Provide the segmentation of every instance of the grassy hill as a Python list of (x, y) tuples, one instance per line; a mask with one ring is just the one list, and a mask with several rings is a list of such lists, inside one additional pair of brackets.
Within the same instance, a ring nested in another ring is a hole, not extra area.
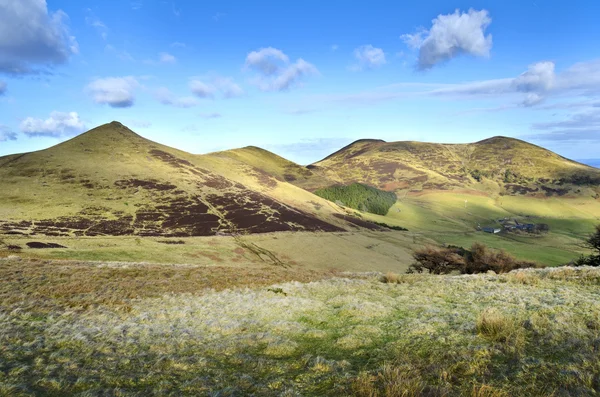
[(502, 137), (494, 137), (479, 142), (468, 144), (442, 144), (418, 142), (386, 142), (378, 140), (359, 140), (320, 161), (308, 167), (313, 171), (318, 170), (330, 179), (340, 183), (362, 182), (386, 190), (407, 190), (412, 192), (430, 190), (474, 189), (487, 192), (514, 195), (527, 195), (539, 197), (570, 195), (594, 195), (599, 193), (600, 170), (569, 160), (545, 149), (517, 139)]
[(75, 138), (45, 150), (0, 158), (0, 232), (12, 234), (63, 236), (135, 235), (142, 236), (197, 236), (236, 232), (247, 233), (282, 231), (343, 231), (347, 223), (333, 215), (337, 212), (323, 200), (284, 181), (277, 180), (256, 168), (231, 159), (192, 155), (142, 138), (117, 121), (96, 128)]

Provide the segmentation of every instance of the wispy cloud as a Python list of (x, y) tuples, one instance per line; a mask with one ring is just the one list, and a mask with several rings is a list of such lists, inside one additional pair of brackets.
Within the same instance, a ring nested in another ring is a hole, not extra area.
[(13, 131), (7, 126), (3, 125), (0, 125), (0, 142), (2, 142), (12, 140), (17, 140), (17, 134)]
[(118, 58), (124, 61), (130, 62), (134, 62), (136, 61), (134, 57), (128, 52), (124, 50), (120, 50), (116, 49), (113, 45), (109, 44), (108, 44), (104, 47), (104, 51), (107, 53), (112, 54)]
[(492, 44), (492, 34), (485, 35), (485, 31), (492, 21), (487, 10), (476, 11), (471, 9), (466, 13), (461, 13), (458, 9), (452, 14), (440, 15), (432, 21), (432, 26), (429, 30), (421, 29), (415, 33), (402, 35), (401, 39), (410, 47), (419, 51), (417, 68), (421, 70), (429, 69), (436, 65), (450, 60), (458, 56), (465, 54), (481, 57), (489, 57)]
[(193, 97), (176, 97), (167, 87), (162, 87), (155, 91), (155, 96), (162, 104), (169, 105), (182, 108), (189, 108), (198, 105), (198, 100)]
[[(600, 59), (576, 64), (559, 73), (555, 73), (555, 64), (550, 61), (543, 61), (530, 65), (524, 73), (514, 77), (449, 84), (400, 83), (357, 93), (321, 96), (316, 99), (335, 102), (369, 104), (391, 100), (420, 97), (433, 97), (457, 100), (503, 100), (508, 102), (501, 106), (504, 110), (519, 107), (534, 107), (541, 108), (547, 99), (570, 98), (588, 98), (589, 103), (600, 102), (592, 98), (600, 93)], [(569, 106), (565, 105), (546, 105), (556, 107)]]
[(193, 94), (201, 98), (214, 98), (218, 95), (226, 99), (238, 97), (244, 94), (243, 90), (232, 78), (215, 76), (207, 80), (206, 79), (194, 78), (190, 81), (189, 86)]
[(100, 19), (96, 17), (91, 9), (87, 7), (86, 11), (87, 15), (85, 18), (85, 21), (87, 25), (95, 29), (100, 36), (101, 36), (103, 40), (106, 40), (108, 36), (108, 28)]
[(71, 112), (67, 113), (55, 111), (51, 113), (49, 118), (45, 119), (39, 119), (31, 117), (28, 117), (20, 123), (20, 128), (21, 132), (30, 137), (44, 136), (47, 137), (59, 137), (72, 136), (82, 132), (87, 128), (84, 123), (80, 118), (77, 112)]
[(316, 67), (300, 58), (296, 62), (291, 63), (288, 56), (280, 50), (272, 47), (269, 47), (250, 52), (246, 58), (245, 67), (248, 70), (253, 70), (257, 73), (252, 81), (261, 91), (286, 91), (295, 86), (297, 86), (302, 79), (307, 76), (320, 74)]
[(273, 151), (286, 157), (290, 157), (300, 159), (303, 161), (307, 159), (312, 162), (317, 161), (325, 157), (344, 146), (352, 142), (354, 140), (347, 138), (307, 138), (291, 143), (262, 145), (267, 149)]
[(223, 117), (221, 116), (223, 115), (217, 112), (213, 112), (211, 113), (199, 113), (198, 116), (204, 119), (215, 119)]
[(181, 42), (176, 41), (176, 42), (171, 43), (171, 47), (178, 48), (185, 48), (186, 46), (186, 44)]
[(123, 77), (115, 77), (99, 78), (94, 80), (87, 86), (85, 90), (97, 104), (106, 104), (114, 108), (125, 108), (133, 106), (135, 99), (135, 91), (140, 85), (136, 78), (129, 76)]
[(159, 55), (159, 61), (162, 63), (169, 63), (171, 64), (176, 63), (176, 59), (175, 56), (165, 52), (161, 52)]
[(79, 48), (75, 37), (71, 35), (66, 23), (68, 19), (67, 14), (60, 10), (53, 13), (48, 12), (46, 1), (32, 0), (21, 0), (17, 1), (3, 1), (0, 14), (0, 73), (15, 75), (20, 75), (40, 72), (57, 65), (66, 63), (71, 56), (78, 53)]
[(373, 47), (372, 45), (364, 45), (359, 47), (354, 50), (354, 56), (358, 62), (352, 66), (351, 69), (357, 71), (368, 69), (372, 69), (377, 68), (381, 66), (386, 63), (385, 52), (380, 48)]
[(7, 83), (5, 81), (1, 81), (0, 79), (0, 96), (4, 95), (6, 93), (7, 89)]
[(152, 123), (148, 121), (131, 119), (126, 120), (126, 122), (127, 125), (135, 128), (148, 128), (152, 126)]

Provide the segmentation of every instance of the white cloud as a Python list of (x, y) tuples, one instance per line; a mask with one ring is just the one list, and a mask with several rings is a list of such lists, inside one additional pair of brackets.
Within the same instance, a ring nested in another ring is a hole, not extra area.
[(159, 61), (162, 63), (169, 63), (171, 64), (176, 63), (176, 58), (172, 55), (168, 53), (164, 52), (161, 52), (159, 55)]
[(10, 129), (9, 127), (4, 125), (0, 125), (0, 142), (11, 140), (16, 140), (17, 138), (17, 134)]
[(74, 37), (70, 35), (66, 23), (68, 16), (63, 11), (49, 12), (45, 0), (0, 0), (0, 72), (10, 74), (23, 74), (40, 72), (38, 68), (43, 69), (55, 65), (65, 63), (71, 55), (78, 53), (78, 44)]
[(210, 98), (214, 97), (215, 87), (209, 84), (203, 82), (199, 80), (192, 80), (190, 83), (190, 88), (193, 93), (197, 96), (201, 98)]
[(176, 42), (178, 41), (171, 43), (171, 47), (178, 48), (185, 48), (186, 46), (186, 44), (181, 42)]
[(257, 51), (253, 51), (248, 54), (246, 60), (246, 66), (254, 69), (267, 76), (273, 75), (279, 72), (282, 68), (282, 64), (289, 64), (289, 57), (280, 50), (272, 47), (266, 47), (268, 48), (263, 48)]
[(5, 94), (5, 93), (7, 89), (7, 83), (5, 81), (1, 81), (0, 79), (0, 96)]
[(253, 70), (257, 72), (257, 76), (253, 79), (253, 83), (259, 87), (262, 91), (284, 91), (289, 89), (300, 81), (305, 76), (318, 74), (317, 68), (313, 65), (307, 62), (302, 59), (298, 59), (295, 63), (290, 63), (289, 57), (280, 50), (272, 47), (268, 47), (249, 53), (246, 59), (245, 68)]
[(30, 137), (39, 136), (55, 137), (72, 136), (84, 131), (86, 127), (84, 123), (76, 112), (62, 113), (64, 112), (51, 112), (49, 119), (37, 119), (30, 117), (27, 118), (20, 123), (20, 128), (21, 132)]
[(188, 108), (196, 106), (198, 103), (197, 99), (193, 97), (176, 97), (169, 89), (165, 87), (161, 87), (155, 92), (155, 96), (162, 104), (169, 105), (182, 108)]
[(384, 51), (380, 48), (373, 47), (372, 45), (364, 45), (359, 47), (354, 50), (354, 57), (358, 60), (358, 64), (354, 65), (353, 69), (356, 70), (371, 69), (376, 68), (386, 63), (385, 55)]
[(218, 93), (224, 98), (232, 98), (241, 96), (244, 92), (242, 88), (237, 84), (236, 84), (232, 78), (218, 77), (214, 77), (208, 81), (210, 82), (203, 81), (200, 79), (192, 79), (189, 86), (193, 94), (201, 98), (214, 98)]
[(335, 52), (336, 51), (339, 49), (339, 45), (335, 44), (334, 44), (330, 46), (331, 50)]
[(135, 99), (134, 93), (136, 88), (140, 86), (138, 82), (133, 76), (128, 76), (124, 77), (114, 77), (100, 78), (93, 81), (86, 87), (86, 90), (96, 103), (101, 104), (106, 104), (114, 108), (124, 108), (133, 106)]
[(432, 21), (432, 27), (428, 30), (421, 30), (413, 34), (407, 34), (400, 36), (410, 48), (419, 49), (418, 69), (423, 70), (429, 69), (438, 64), (464, 54), (482, 57), (488, 57), (492, 46), (492, 34), (485, 35), (485, 31), (492, 21), (487, 10), (476, 11), (471, 9), (466, 13), (461, 13), (458, 9), (452, 14), (440, 15)]

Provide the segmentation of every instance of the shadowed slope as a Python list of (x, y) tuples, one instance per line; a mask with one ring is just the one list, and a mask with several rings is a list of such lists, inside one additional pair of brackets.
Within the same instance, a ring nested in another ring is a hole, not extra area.
[[(334, 231), (343, 229), (280, 200), (259, 189), (247, 175), (239, 175), (237, 180), (228, 178), (219, 173), (219, 168), (228, 168), (226, 164), (204, 161), (204, 157), (192, 155), (142, 138), (117, 121), (94, 129), (68, 141), (45, 150), (0, 158), (0, 231), (7, 233), (62, 235), (86, 235), (195, 236), (237, 232), (252, 233), (293, 230), (322, 231)], [(324, 211), (322, 218), (329, 218), (340, 225), (336, 218)]]

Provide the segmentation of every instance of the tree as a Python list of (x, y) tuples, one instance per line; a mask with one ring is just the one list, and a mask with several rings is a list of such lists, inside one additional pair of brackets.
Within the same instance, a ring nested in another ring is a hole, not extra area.
[(593, 253), (588, 256), (581, 255), (573, 264), (575, 266), (600, 266), (600, 224), (595, 226), (595, 232), (590, 235), (584, 244), (588, 248), (592, 249)]

